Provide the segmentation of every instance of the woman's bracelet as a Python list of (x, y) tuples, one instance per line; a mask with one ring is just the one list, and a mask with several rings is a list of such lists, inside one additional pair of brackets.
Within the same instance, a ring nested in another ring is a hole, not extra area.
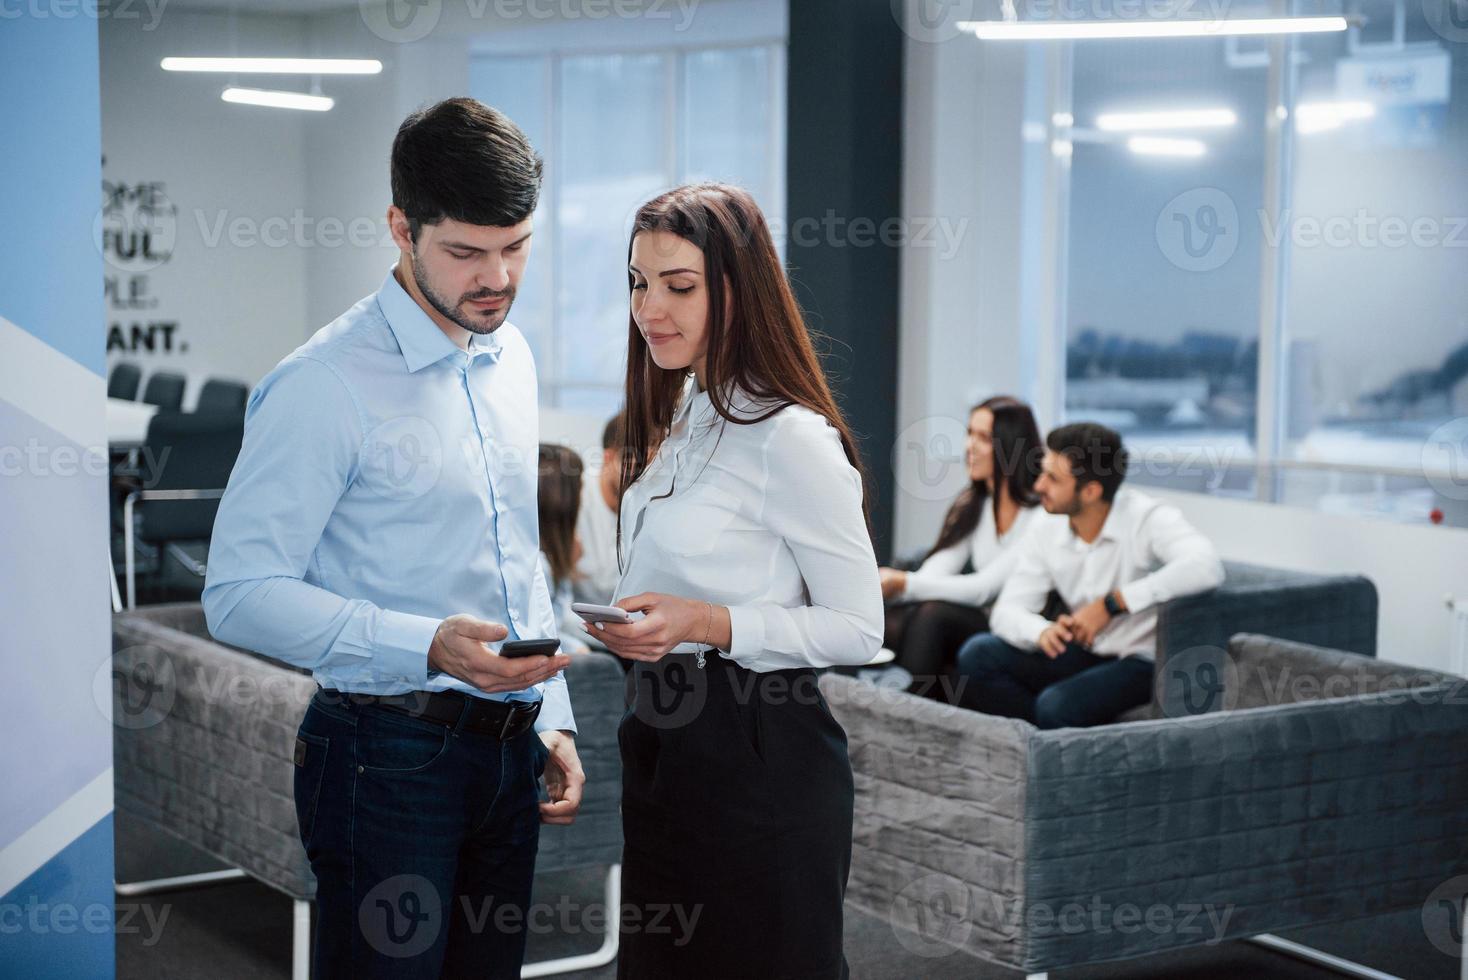
[(710, 647), (711, 632), (714, 615), (714, 609), (712, 603), (705, 601), (709, 608), (709, 614), (706, 629), (704, 647)]

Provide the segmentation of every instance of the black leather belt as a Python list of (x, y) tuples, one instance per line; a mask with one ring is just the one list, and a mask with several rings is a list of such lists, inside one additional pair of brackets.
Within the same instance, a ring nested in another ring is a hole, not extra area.
[(352, 693), (324, 689), (317, 692), (319, 697), (360, 705), (377, 707), (391, 712), (457, 729), (492, 736), (501, 741), (512, 739), (530, 730), (541, 709), (541, 701), (500, 701), (470, 696), (458, 691), (418, 692), (395, 695), (376, 695)]

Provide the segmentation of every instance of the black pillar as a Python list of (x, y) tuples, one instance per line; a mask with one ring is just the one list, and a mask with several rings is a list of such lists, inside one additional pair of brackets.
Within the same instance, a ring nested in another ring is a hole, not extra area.
[(814, 331), (840, 407), (856, 434), (869, 478), (869, 500), (878, 559), (889, 560), (895, 503), (891, 451), (895, 437), (897, 389), (899, 246), (892, 243), (896, 219), (901, 218), (902, 82), (903, 39), (890, 0), (790, 0), (789, 9), (787, 180), (787, 260), (796, 295)]

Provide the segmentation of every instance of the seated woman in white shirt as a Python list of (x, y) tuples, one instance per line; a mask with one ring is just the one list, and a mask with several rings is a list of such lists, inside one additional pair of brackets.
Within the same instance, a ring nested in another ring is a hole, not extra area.
[(583, 462), (574, 451), (565, 446), (541, 443), (539, 447), (537, 500), (538, 508), (541, 570), (550, 592), (563, 653), (588, 653), (589, 647), (580, 628), (581, 620), (572, 611), (572, 584), (581, 546), (576, 530), (582, 490)]
[(884, 599), (888, 602), (884, 645), (896, 654), (893, 664), (871, 679), (933, 698), (957, 702), (950, 681), (958, 649), (970, 636), (989, 630), (988, 611), (1015, 565), (1018, 543), (1042, 513), (1034, 488), (1044, 450), (1036, 421), (1028, 404), (1008, 396), (996, 396), (972, 408), (967, 424), (966, 460), (970, 485), (959, 495), (946, 516), (937, 540), (918, 570), (909, 572), (883, 567), (880, 572)]
[[(746, 191), (705, 183), (677, 189), (648, 202), (636, 215), (629, 259), (631, 302), (626, 403), (628, 413), (620, 530), (623, 570), (616, 605), (646, 615), (631, 625), (608, 624), (597, 631), (614, 654), (633, 660), (635, 699), (619, 730), (623, 768), (623, 929), (617, 970), (620, 978), (731, 980), (776, 976), (828, 980), (848, 976), (842, 952), (843, 899), (851, 855), (853, 782), (844, 732), (829, 711), (816, 683), (815, 668), (868, 662), (880, 648), (882, 603), (857, 451), (828, 386), (760, 210)], [(647, 927), (657, 908), (681, 910), (669, 928)]]

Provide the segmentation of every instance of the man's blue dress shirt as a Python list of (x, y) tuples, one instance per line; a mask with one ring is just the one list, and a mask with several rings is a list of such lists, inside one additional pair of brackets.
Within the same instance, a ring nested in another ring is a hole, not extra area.
[(462, 612), (507, 626), (512, 640), (558, 636), (548, 586), (540, 571), (537, 509), (538, 441), (537, 379), (532, 355), (521, 333), (508, 321), (490, 335), (473, 335), (467, 353), (449, 340), (390, 273), (377, 293), (362, 300), (283, 360), (253, 391), (247, 408), (244, 442), (214, 524), (203, 603), (211, 633), (220, 640), (309, 669), (325, 688), (373, 694), (450, 690), (499, 699), (544, 700), (536, 730), (575, 729), (563, 676), (524, 691), (488, 696), (450, 675), (427, 672), (427, 654), (439, 622)]

